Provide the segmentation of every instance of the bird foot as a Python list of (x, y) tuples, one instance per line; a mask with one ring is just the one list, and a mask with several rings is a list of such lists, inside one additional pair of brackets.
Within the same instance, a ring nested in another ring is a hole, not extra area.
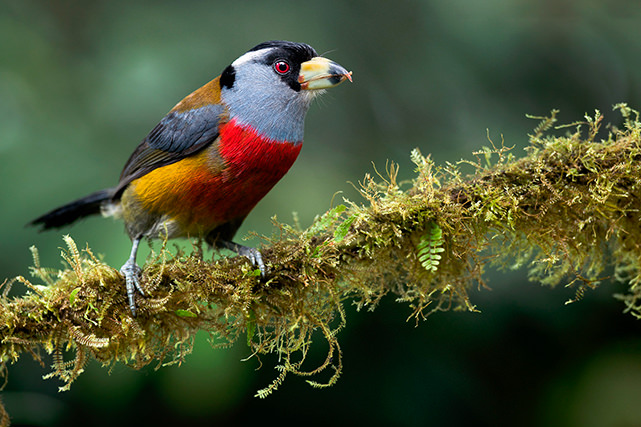
[(145, 293), (140, 284), (141, 269), (133, 260), (129, 260), (120, 268), (120, 273), (124, 276), (127, 295), (128, 296), (129, 306), (132, 316), (136, 317), (136, 306), (134, 298), (134, 295), (137, 290), (144, 297)]
[(257, 249), (237, 244), (233, 242), (225, 241), (218, 241), (217, 246), (225, 248), (231, 250), (239, 255), (244, 256), (249, 259), (252, 264), (259, 269), (262, 277), (266, 276), (267, 269), (263, 262), (261, 253)]
[(254, 266), (259, 268), (262, 277), (264, 277), (266, 273), (266, 268), (263, 262), (262, 258), (262, 254), (256, 249), (244, 246), (239, 245), (239, 249), (238, 254), (247, 257)]

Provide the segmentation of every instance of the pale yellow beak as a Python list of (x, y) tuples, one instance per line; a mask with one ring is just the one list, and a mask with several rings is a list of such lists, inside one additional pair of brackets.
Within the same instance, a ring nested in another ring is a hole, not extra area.
[(324, 57), (315, 57), (301, 64), (300, 74), (298, 80), (301, 85), (301, 89), (306, 90), (314, 90), (331, 88), (338, 85), (346, 80), (352, 81), (352, 72), (347, 70), (340, 65)]

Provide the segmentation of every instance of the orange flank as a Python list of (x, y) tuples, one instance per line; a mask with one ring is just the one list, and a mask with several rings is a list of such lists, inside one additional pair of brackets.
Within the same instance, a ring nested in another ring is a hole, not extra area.
[(155, 169), (142, 177), (133, 181), (130, 185), (134, 196), (146, 210), (165, 215), (172, 220), (176, 220), (181, 226), (185, 234), (196, 235), (201, 234), (203, 230), (212, 229), (226, 220), (218, 217), (207, 202), (216, 198), (215, 190), (220, 187), (220, 174), (216, 174), (209, 166), (207, 156), (208, 149), (194, 156), (188, 157), (175, 163)]

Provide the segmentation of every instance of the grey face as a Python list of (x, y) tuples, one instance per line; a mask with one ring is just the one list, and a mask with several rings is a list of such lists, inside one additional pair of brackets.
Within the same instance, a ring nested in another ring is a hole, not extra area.
[(234, 61), (221, 75), (221, 98), (228, 108), (230, 117), (235, 119), (241, 124), (250, 126), (260, 134), (276, 141), (300, 142), (303, 138), (305, 116), (315, 92), (301, 89), (298, 79), (301, 64), (316, 56), (316, 52), (308, 45), (288, 42), (268, 42), (257, 46)]

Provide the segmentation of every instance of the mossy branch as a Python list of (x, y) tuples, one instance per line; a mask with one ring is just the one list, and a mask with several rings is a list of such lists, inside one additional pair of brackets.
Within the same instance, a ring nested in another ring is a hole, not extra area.
[[(618, 296), (631, 314), (641, 318), (641, 124), (637, 113), (623, 104), (616, 107), (625, 116), (623, 128), (607, 127), (607, 138), (597, 141), (603, 118), (599, 112), (584, 121), (561, 127), (562, 136), (547, 135), (556, 122), (556, 110), (533, 131), (525, 158), (516, 159), (509, 148), (492, 144), (475, 153), (476, 159), (437, 167), (417, 150), (411, 152), (417, 175), (411, 182), (397, 183), (398, 166), (391, 164), (376, 178), (366, 175), (359, 188), (367, 203), (346, 202), (322, 215), (305, 231), (275, 221), (276, 236), (264, 238), (263, 256), (271, 271), (264, 280), (242, 257), (221, 258), (213, 262), (204, 259), (198, 244), (192, 254), (172, 253), (164, 247), (145, 265), (142, 282), (149, 297), (138, 297), (139, 317), (131, 318), (119, 271), (97, 260), (88, 247), (80, 252), (71, 238), (65, 237), (67, 249), (62, 256), (70, 268), (61, 271), (42, 268), (34, 248), (33, 282), (22, 277), (16, 278), (29, 289), (25, 296), (9, 298), (7, 292), (13, 281), (6, 281), (0, 305), (1, 357), (3, 372), (26, 351), (43, 364), (43, 351), (52, 354), (53, 370), (49, 376), (63, 379), (66, 389), (81, 372), (90, 356), (108, 366), (119, 361), (137, 368), (150, 364), (180, 363), (191, 350), (196, 331), (209, 331), (214, 345), (228, 345), (240, 339), (246, 340), (254, 356), (272, 353), (280, 354), (277, 379), (257, 394), (262, 398), (277, 388), (289, 373), (310, 377), (310, 384), (319, 388), (335, 383), (341, 371), (341, 352), (336, 333), (345, 325), (344, 302), (372, 310), (384, 295), (394, 294), (399, 302), (407, 303), (416, 322), (434, 311), (453, 309), (476, 310), (467, 293), (473, 286), (483, 286), (483, 268), (490, 263), (510, 267), (529, 266), (530, 277), (550, 286), (564, 281), (576, 287), (578, 299), (586, 288), (597, 286), (605, 269), (613, 269), (616, 278), (629, 284), (629, 293)], [(308, 368), (304, 362), (315, 332), (329, 343), (327, 357), (320, 366)], [(465, 163), (475, 168), (473, 174), (464, 178), (461, 167)]]

